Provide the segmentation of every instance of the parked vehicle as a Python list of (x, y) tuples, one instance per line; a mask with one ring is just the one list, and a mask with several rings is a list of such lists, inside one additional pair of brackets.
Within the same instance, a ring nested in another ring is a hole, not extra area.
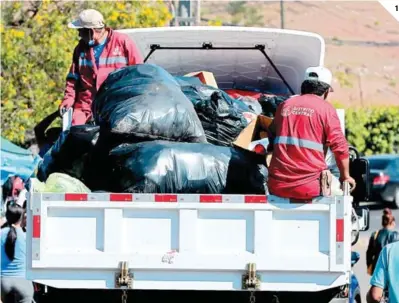
[(365, 157), (368, 159), (370, 167), (371, 199), (377, 201), (392, 203), (392, 207), (399, 208), (399, 155), (389, 154), (384, 155), (376, 155)]
[[(353, 197), (349, 195), (349, 185), (345, 183), (343, 196), (317, 198), (305, 204), (270, 195), (137, 194), (119, 193), (97, 193), (83, 194), (30, 192), (27, 235), (27, 278), (45, 286), (48, 302), (68, 301), (87, 302), (88, 298), (97, 302), (111, 302), (116, 296), (124, 302), (131, 296), (137, 302), (153, 302), (166, 301), (172, 295), (177, 302), (213, 300), (224, 301), (245, 300), (263, 302), (319, 302), (348, 303), (351, 274), (351, 247), (358, 238), (360, 222), (352, 210)], [(269, 90), (276, 94), (298, 93), (305, 70), (308, 66), (323, 65), (325, 46), (323, 38), (313, 33), (277, 29), (229, 27), (177, 27), (171, 28), (136, 29), (124, 30), (136, 43), (148, 61), (164, 67), (173, 74), (186, 74), (197, 68), (212, 72), (219, 81), (221, 89), (241, 88)], [(354, 226), (357, 233), (352, 239)]]

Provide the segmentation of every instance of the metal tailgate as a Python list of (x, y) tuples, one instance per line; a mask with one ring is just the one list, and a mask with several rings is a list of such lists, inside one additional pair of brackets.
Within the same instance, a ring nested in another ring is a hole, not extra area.
[(141, 289), (242, 290), (242, 277), (249, 263), (255, 263), (261, 290), (296, 291), (316, 291), (348, 283), (350, 270), (351, 222), (351, 197), (324, 198), (305, 204), (297, 204), (272, 196), (210, 195), (142, 194), (49, 194), (31, 193), (28, 215), (27, 246), (28, 263), (27, 274), (28, 278), (47, 285), (62, 288), (115, 288), (115, 276), (122, 261), (127, 261), (133, 277), (132, 289)]

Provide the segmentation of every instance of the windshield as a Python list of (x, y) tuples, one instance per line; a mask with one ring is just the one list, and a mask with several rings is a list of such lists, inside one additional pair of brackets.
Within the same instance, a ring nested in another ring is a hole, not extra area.
[[(268, 94), (283, 95), (291, 95), (299, 91), (299, 87), (294, 87), (292, 94), (282, 79), (268, 61), (262, 52), (255, 48), (251, 49), (234, 50), (228, 49), (180, 49), (176, 46), (177, 49), (158, 49), (151, 54), (146, 62), (152, 64), (157, 64), (158, 60), (164, 56), (172, 58), (161, 66), (174, 76), (182, 76), (194, 71), (201, 71), (206, 66), (206, 70), (214, 75), (217, 81), (218, 88), (224, 90), (233, 89), (257, 91)], [(300, 83), (299, 76), (292, 67), (276, 64), (278, 71), (286, 78), (295, 79), (294, 83)], [(194, 58), (200, 58), (199, 63)], [(205, 52), (209, 56), (204, 56)], [(235, 62), (231, 64), (225, 62)], [(269, 58), (273, 61), (274, 57)]]
[(391, 159), (369, 159), (370, 169), (375, 169), (382, 170), (386, 169), (391, 162)]

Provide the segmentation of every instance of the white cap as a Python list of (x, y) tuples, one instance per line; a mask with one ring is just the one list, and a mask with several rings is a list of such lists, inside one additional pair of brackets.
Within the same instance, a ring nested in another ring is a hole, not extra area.
[(103, 15), (98, 11), (93, 9), (86, 9), (88, 10), (83, 10), (79, 15), (78, 19), (74, 21), (69, 23), (67, 27), (75, 29), (87, 28), (91, 29), (98, 28), (102, 28), (105, 26), (104, 21)]
[(305, 79), (303, 80), (314, 80), (319, 81), (325, 83), (329, 85), (331, 89), (332, 92), (333, 90), (331, 86), (332, 82), (332, 74), (330, 70), (328, 68), (320, 66), (316, 66), (318, 67), (311, 67), (307, 68), (305, 74)]

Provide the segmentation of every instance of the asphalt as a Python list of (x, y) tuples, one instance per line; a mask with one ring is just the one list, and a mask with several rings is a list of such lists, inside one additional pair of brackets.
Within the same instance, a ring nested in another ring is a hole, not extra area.
[[(370, 227), (368, 231), (361, 232), (357, 244), (353, 247), (353, 251), (357, 251), (360, 255), (360, 259), (354, 267), (354, 272), (358, 278), (361, 290), (362, 296), (362, 302), (366, 302), (366, 294), (369, 288), (370, 277), (367, 273), (366, 262), (366, 252), (368, 244), (369, 239), (372, 232), (381, 228), (381, 221), (382, 211), (384, 207), (388, 207), (390, 205), (385, 205), (372, 202), (366, 203), (361, 203), (361, 206), (367, 206), (370, 210)], [(393, 214), (399, 224), (399, 209), (393, 209)]]

